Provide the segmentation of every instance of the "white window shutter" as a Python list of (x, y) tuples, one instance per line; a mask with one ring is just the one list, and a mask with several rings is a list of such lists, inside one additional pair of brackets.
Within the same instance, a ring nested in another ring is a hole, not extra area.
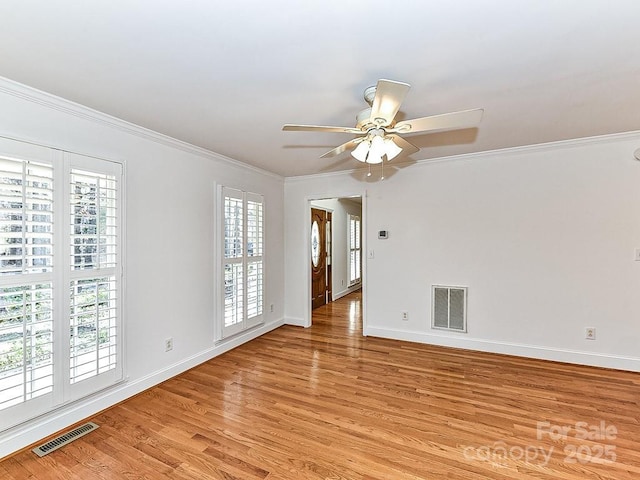
[(359, 216), (350, 215), (348, 216), (349, 226), (349, 286), (353, 286), (361, 281), (361, 221)]
[(49, 410), (54, 407), (54, 332), (59, 326), (55, 326), (53, 314), (53, 256), (54, 226), (53, 195), (54, 187), (52, 155), (46, 148), (2, 140), (0, 159), (0, 423), (8, 427)]
[(224, 225), (223, 242), (223, 274), (224, 282), (222, 338), (231, 336), (263, 322), (264, 274), (264, 205), (263, 196), (230, 188), (222, 187), (223, 219)]
[(122, 168), (120, 164), (73, 154), (65, 154), (70, 164), (66, 194), (67, 202), (65, 215), (68, 223), (69, 254), (65, 277), (68, 294), (68, 303), (64, 305), (65, 315), (69, 320), (68, 361), (67, 371), (69, 386), (68, 392), (71, 397), (80, 397), (113, 384), (122, 378), (123, 372), (121, 357), (122, 347), (121, 280), (121, 235), (122, 225), (121, 202)]

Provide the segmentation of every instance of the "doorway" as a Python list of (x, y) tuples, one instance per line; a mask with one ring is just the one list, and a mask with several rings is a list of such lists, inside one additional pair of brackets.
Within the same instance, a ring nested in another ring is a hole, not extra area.
[[(309, 201), (310, 215), (309, 245), (310, 259), (310, 311), (334, 301), (363, 287), (360, 273), (362, 269), (361, 256), (356, 257), (350, 249), (353, 233), (350, 228), (352, 218), (362, 218), (362, 197), (358, 196), (313, 200)], [(361, 229), (358, 227), (358, 239), (360, 244)], [(356, 270), (358, 274), (355, 281), (352, 270)]]

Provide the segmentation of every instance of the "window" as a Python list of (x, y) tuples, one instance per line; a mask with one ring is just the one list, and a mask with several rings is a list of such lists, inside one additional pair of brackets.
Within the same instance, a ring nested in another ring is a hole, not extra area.
[(0, 139), (0, 424), (10, 427), (112, 384), (122, 378), (120, 295), (120, 187), (121, 165), (113, 163), (8, 140)]
[(349, 286), (355, 285), (361, 281), (361, 222), (359, 216), (350, 215), (348, 216), (349, 226), (349, 271), (350, 277)]
[(72, 169), (70, 177), (70, 281), (69, 285), (70, 313), (70, 382), (75, 383), (113, 369), (117, 364), (118, 329), (117, 324), (117, 284), (116, 269), (118, 260), (117, 193), (117, 181), (114, 175)]
[(223, 209), (224, 227), (223, 256), (224, 290), (222, 338), (230, 336), (263, 322), (264, 238), (264, 226), (263, 197), (259, 195), (223, 187)]
[(0, 409), (4, 410), (52, 393), (54, 384), (53, 301), (53, 167), (49, 164), (0, 156)]

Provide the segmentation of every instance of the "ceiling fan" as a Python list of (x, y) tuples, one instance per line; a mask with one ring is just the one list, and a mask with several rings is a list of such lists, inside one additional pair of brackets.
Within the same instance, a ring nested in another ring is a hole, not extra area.
[(368, 87), (364, 92), (364, 99), (371, 106), (357, 113), (355, 127), (345, 127), (287, 124), (283, 126), (283, 131), (310, 131), (344, 133), (356, 135), (355, 138), (322, 155), (321, 158), (336, 156), (348, 150), (358, 161), (369, 164), (381, 164), (385, 158), (389, 161), (404, 151), (408, 155), (420, 150), (401, 136), (417, 133), (434, 132), (474, 127), (480, 123), (484, 109), (473, 109), (395, 122), (395, 117), (410, 88), (409, 83), (380, 79), (375, 86)]

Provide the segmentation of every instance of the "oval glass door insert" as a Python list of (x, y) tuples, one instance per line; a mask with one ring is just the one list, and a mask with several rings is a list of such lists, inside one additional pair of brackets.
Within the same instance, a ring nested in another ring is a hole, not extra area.
[(313, 266), (317, 268), (318, 264), (320, 255), (320, 246), (319, 229), (317, 221), (314, 221), (311, 228), (311, 253)]

